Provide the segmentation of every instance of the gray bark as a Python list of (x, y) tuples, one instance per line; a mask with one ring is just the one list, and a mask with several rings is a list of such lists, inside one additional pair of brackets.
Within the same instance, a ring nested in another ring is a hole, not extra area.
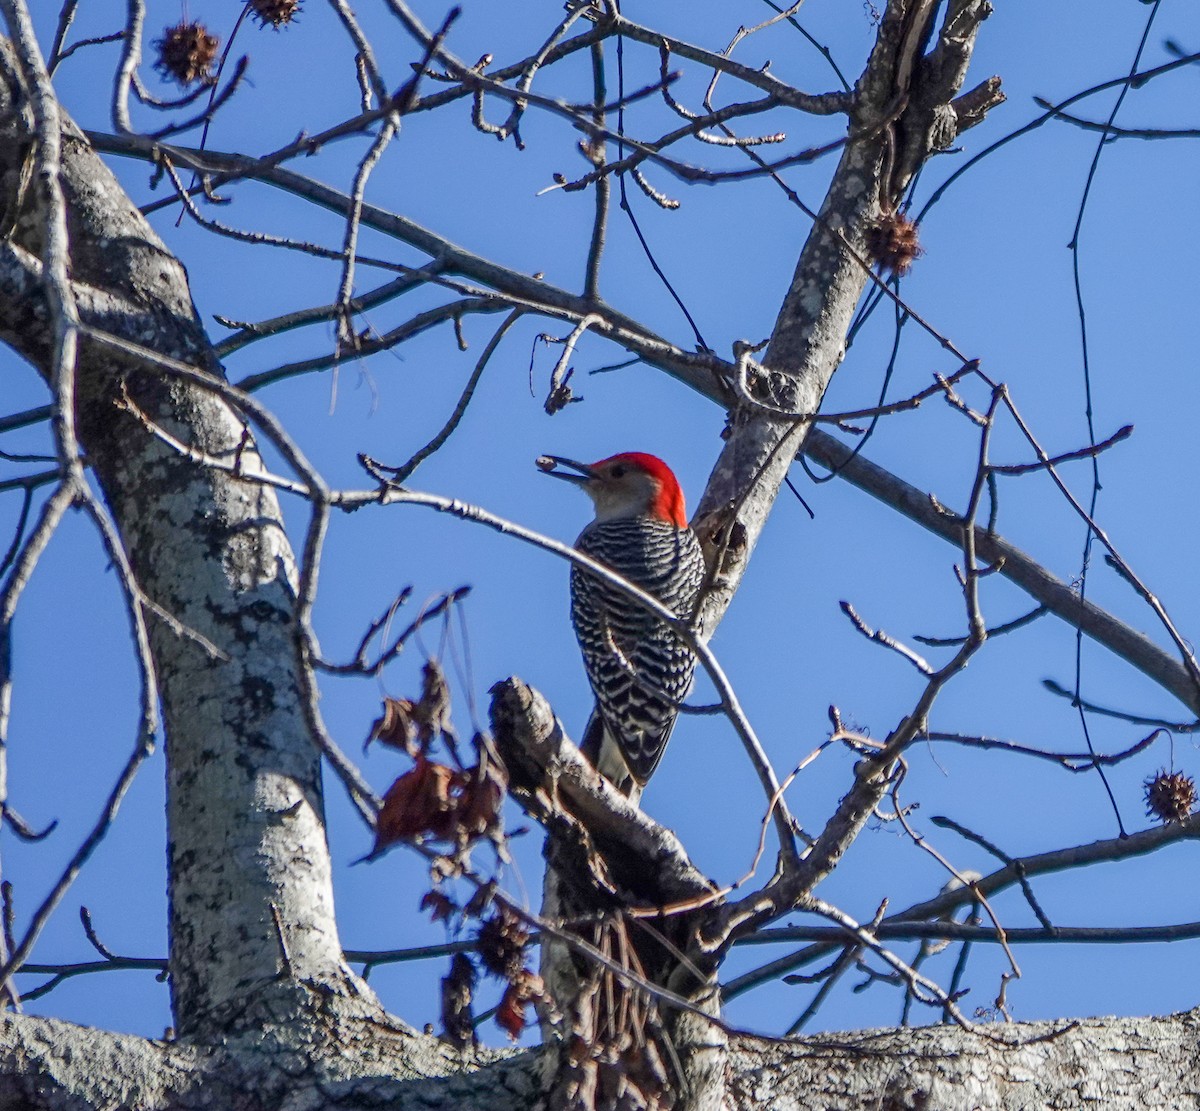
[[(1195, 1052), (1200, 1015), (1195, 1011), (1163, 1018), (1088, 1019), (1075, 1023), (1016, 1024), (983, 1028), (998, 1041), (954, 1027), (869, 1031), (820, 1035), (783, 1042), (747, 1037), (731, 1039), (727, 1108), (784, 1111), (859, 1111), (865, 1109), (964, 1111), (1070, 1111), (1095, 1108), (1194, 1108), (1200, 1100), (1200, 1056)], [(0, 1024), (0, 1111), (79, 1111), (88, 1108), (164, 1111), (168, 1108), (296, 1108), (351, 1111), (388, 1107), (394, 1111), (528, 1111), (539, 1106), (543, 1072), (533, 1054), (500, 1054), (463, 1060), (431, 1040), (401, 1038), (392, 1052), (378, 1037), (343, 1042), (341, 1054), (309, 1055), (298, 1052), (280, 1060), (291, 1072), (264, 1071), (261, 1049), (231, 1045), (217, 1049), (147, 1041), (43, 1019), (7, 1016)]]
[[(844, 353), (845, 340), (856, 305), (870, 278), (870, 257), (866, 245), (867, 229), (898, 204), (909, 181), (931, 153), (950, 144), (958, 132), (983, 118), (954, 110), (979, 27), (992, 9), (986, 0), (954, 0), (948, 7), (933, 50), (923, 55), (939, 6), (924, 0), (888, 3), (873, 53), (858, 83), (847, 145), (812, 229), (802, 250), (751, 393), (764, 407), (743, 403), (731, 412), (730, 432), (694, 517), (702, 536), (722, 552), (713, 590), (706, 599), (703, 616), (706, 631), (712, 632), (730, 603), (788, 471), (812, 425), (789, 414), (815, 414)], [(983, 83), (989, 105), (1002, 100), (997, 81)]]
[[(247, 474), (260, 465), (240, 414), (218, 397), (85, 342), (78, 371), (79, 432), (145, 594), (172, 619), (155, 619), (151, 639), (167, 733), (172, 990), (179, 1040), (159, 1042), (18, 1015), (0, 1016), (0, 1108), (487, 1108), (501, 1111), (542, 1105), (555, 1092), (554, 1056), (477, 1052), (465, 1057), (389, 1018), (344, 962), (334, 917), (319, 775), (296, 635), (295, 565), (272, 492), (167, 447), (123, 404), (127, 396), (153, 421), (206, 456), (238, 454)], [(873, 1032), (778, 1042), (726, 1036), (699, 1015), (675, 1019), (678, 1044), (695, 1047), (692, 1108), (1192, 1106), (1200, 1094), (1194, 1013), (1165, 1019), (1092, 1020), (1074, 1025), (987, 1027), (1007, 1045), (959, 1028)], [(938, 47), (924, 62), (919, 57), (936, 4), (893, 2), (854, 117), (855, 129), (819, 222), (802, 254), (765, 361), (770, 403), (796, 411), (814, 411), (839, 359), (847, 322), (867, 277), (850, 251), (861, 247), (863, 229), (933, 147), (970, 119), (950, 111), (984, 2), (951, 0)], [(182, 362), (219, 372), (193, 307), (185, 274), (78, 132), (66, 128), (62, 184), (69, 204), (72, 276), (84, 321)], [(0, 52), (0, 208), (7, 237), (0, 245), (0, 338), (45, 372), (51, 319), (41, 288), (40, 223), (22, 179), (32, 135), (11, 55)], [(743, 539), (716, 597), (716, 610), (727, 604), (806, 426), (751, 410), (736, 422), (701, 513), (739, 508)], [(884, 193), (877, 183), (885, 146), (895, 160)], [(895, 95), (909, 97), (903, 113), (892, 115)]]
[(863, 1108), (891, 1108), (901, 1111), (936, 1108), (940, 1111), (1035, 1111), (1083, 1108), (1191, 1108), (1200, 1100), (1200, 1060), (1196, 1052), (1197, 1012), (1165, 1018), (1101, 1019), (985, 1027), (997, 1041), (950, 1027), (873, 1031), (801, 1039), (796, 1045), (740, 1043), (733, 1057), (731, 1086), (738, 1107), (770, 1107), (779, 1111), (856, 1111)]
[[(612, 906), (674, 908), (670, 914), (648, 917), (643, 931), (627, 929), (627, 943), (647, 981), (691, 1005), (688, 1010), (655, 1000), (657, 1006), (632, 1008), (639, 1014), (633, 1045), (661, 1046), (657, 1069), (651, 1069), (630, 1049), (623, 1052), (619, 1081), (652, 1093), (665, 1075), (676, 1106), (691, 1111), (719, 1111), (726, 1103), (726, 1033), (710, 1016), (720, 1016), (716, 947), (708, 942), (708, 925), (724, 901), (717, 887), (694, 867), (677, 838), (609, 785), (566, 737), (560, 722), (541, 695), (514, 678), (494, 686), (491, 717), (497, 749), (510, 771), (510, 790), (525, 810), (546, 828), (547, 883), (542, 912), (544, 918), (589, 921), (612, 913)], [(597, 990), (597, 971), (589, 954), (573, 952), (561, 937), (542, 945), (542, 974), (559, 1013), (542, 1019), (549, 1052), (560, 1057), (549, 1091), (549, 1107), (580, 1109), (579, 1090), (593, 1103), (614, 1085), (603, 1044), (606, 1007), (618, 1011), (628, 995), (639, 1004), (647, 1001), (646, 993), (615, 976)], [(576, 1050), (581, 1042), (594, 1051), (586, 1056)], [(578, 932), (588, 940), (589, 926)]]
[[(273, 491), (196, 461), (166, 445), (124, 404), (127, 397), (159, 426), (206, 455), (227, 458), (239, 451), (248, 474), (260, 466), (243, 419), (212, 392), (168, 379), (90, 342), (81, 348), (77, 381), (78, 435), (111, 509), (142, 591), (171, 621), (152, 619), (151, 640), (167, 745), (171, 991), (178, 1030), (203, 1035), (222, 1030), (234, 1014), (253, 1024), (259, 1003), (271, 1014), (300, 1006), (320, 986), (366, 1013), (379, 1007), (343, 961), (333, 908), (330, 866), (324, 831), (318, 755), (305, 719), (294, 629), (295, 564)], [(182, 362), (218, 370), (190, 298), (186, 275), (73, 124), (64, 131), (62, 183), (68, 207), (72, 274), (87, 308), (120, 335)], [(45, 373), (50, 310), (40, 288), (38, 211), (20, 181), (32, 138), (29, 117), (11, 91), (20, 85), (9, 54), (0, 58), (8, 73), (0, 148), (0, 201), (13, 230), (1, 259), (0, 337)]]

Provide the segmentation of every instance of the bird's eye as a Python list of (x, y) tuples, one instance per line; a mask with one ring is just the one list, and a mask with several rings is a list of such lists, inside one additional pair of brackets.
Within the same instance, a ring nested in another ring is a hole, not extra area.
[(612, 478), (620, 478), (624, 476), (626, 472), (626, 468), (622, 465), (615, 465), (610, 472)]

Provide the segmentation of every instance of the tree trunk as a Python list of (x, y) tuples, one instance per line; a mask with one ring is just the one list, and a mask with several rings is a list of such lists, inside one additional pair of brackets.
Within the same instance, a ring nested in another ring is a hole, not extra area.
[[(1199, 1013), (1193, 1011), (1166, 1018), (1093, 1019), (1071, 1022), (985, 1026), (986, 1036), (951, 1026), (816, 1035), (786, 1042), (752, 1037), (731, 1038), (727, 1078), (729, 1111), (864, 1111), (868, 1109), (963, 1111), (1118, 1108), (1191, 1108), (1200, 1096)], [(535, 1054), (496, 1054), (476, 1058), (477, 1071), (465, 1072), (455, 1054), (430, 1039), (402, 1040), (389, 1053), (377, 1037), (345, 1040), (340, 1076), (331, 1075), (340, 1061), (329, 1053), (296, 1054), (275, 1062), (285, 1068), (266, 1069), (262, 1050), (165, 1044), (44, 1019), (9, 1015), (0, 1020), (0, 1111), (78, 1111), (82, 1108), (119, 1108), (134, 1111), (300, 1107), (333, 1111), (530, 1111), (543, 1106), (544, 1073)]]
[[(980, 23), (992, 12), (989, 0), (951, 0), (939, 29), (933, 25), (940, 5), (926, 0), (892, 0), (884, 14), (872, 55), (857, 85), (846, 148), (802, 250), (761, 363), (748, 374), (747, 394), (731, 411), (729, 432), (693, 521), (719, 564), (702, 613), (705, 631), (711, 634), (729, 605), (793, 460), (800, 450), (828, 386), (843, 357), (849, 325), (876, 260), (868, 246), (868, 234), (884, 218), (897, 214), (909, 181), (932, 153), (945, 147), (1004, 98), (994, 78), (959, 98)], [(925, 54), (931, 35), (937, 44)]]
[[(319, 771), (296, 625), (296, 567), (273, 492), (242, 477), (261, 466), (241, 415), (216, 394), (93, 341), (82, 344), (78, 369), (78, 432), (151, 606), (152, 655), (165, 718), (170, 846), (171, 988), (178, 1038), (159, 1042), (20, 1015), (0, 1015), (0, 1109), (56, 1108), (390, 1108), (526, 1110), (555, 1100), (565, 1073), (557, 1054), (457, 1052), (389, 1017), (345, 963), (334, 918)], [(853, 1033), (783, 1042), (732, 1035), (685, 1008), (664, 1021), (686, 1079), (680, 1105), (695, 1109), (748, 1108), (1191, 1106), (1200, 1092), (1195, 1012), (1170, 1018)], [(895, 198), (915, 166), (940, 142), (984, 0), (951, 0), (943, 25), (967, 33), (943, 38), (940, 57), (921, 56), (937, 3), (891, 2), (835, 185), (803, 252), (764, 363), (761, 400), (796, 413), (813, 411), (839, 360), (847, 322), (867, 276), (849, 250), (861, 251), (864, 228)], [(171, 359), (220, 373), (190, 298), (186, 275), (73, 125), (63, 131), (63, 185), (68, 204), (72, 279), (84, 322)], [(0, 204), (6, 236), (0, 243), (0, 338), (46, 373), (54, 324), (43, 286), (42, 223), (25, 176), (34, 136), (18, 70), (8, 45), (0, 43)], [(725, 514), (737, 502), (743, 538), (712, 605), (717, 617), (727, 603), (806, 425), (751, 405), (736, 422), (701, 511)], [(626, 814), (627, 828), (664, 870), (653, 877), (655, 894), (674, 899), (707, 891), (679, 849), (653, 854), (654, 823)], [(701, 966), (698, 978), (677, 961), (655, 981), (701, 1008), (716, 1009), (715, 968)], [(895, 161), (882, 190), (877, 179), (885, 151)], [(189, 452), (165, 444), (156, 429), (188, 446)], [(232, 471), (204, 460), (237, 460)]]
[[(378, 1003), (344, 963), (334, 915), (329, 854), (325, 840), (318, 752), (305, 718), (295, 632), (295, 564), (273, 490), (191, 457), (161, 440), (147, 420), (208, 458), (232, 460), (250, 474), (261, 466), (244, 420), (213, 392), (177, 380), (92, 342), (82, 344), (76, 373), (79, 439), (111, 509), (139, 585), (158, 615), (150, 618), (151, 644), (166, 732), (171, 996), (178, 1031), (204, 1038), (226, 1030), (232, 1017), (249, 1024), (312, 1004), (317, 989), (360, 1013), (379, 1014)], [(83, 318), (159, 354), (220, 374), (190, 298), (184, 268), (168, 251), (73, 124), (63, 128), (62, 184), (67, 205), (72, 275)], [(29, 116), (10, 91), (21, 86), (12, 54), (0, 54), (8, 80), (0, 155), (1, 205), (14, 232), (3, 248), (5, 294), (0, 305), (0, 336), (45, 373), (52, 326), (41, 282), (41, 214), (21, 180), (33, 141)]]

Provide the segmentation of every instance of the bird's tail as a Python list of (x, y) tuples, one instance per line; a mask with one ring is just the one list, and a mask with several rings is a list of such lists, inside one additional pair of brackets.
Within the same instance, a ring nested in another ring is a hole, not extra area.
[(618, 791), (627, 796), (634, 805), (638, 805), (643, 788), (630, 771), (617, 741), (610, 731), (597, 704), (594, 708), (585, 728), (580, 749), (582, 753), (592, 764)]

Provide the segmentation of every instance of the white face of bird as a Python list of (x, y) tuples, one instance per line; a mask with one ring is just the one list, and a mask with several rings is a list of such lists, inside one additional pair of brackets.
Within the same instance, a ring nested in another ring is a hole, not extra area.
[(635, 517), (645, 514), (656, 499), (658, 492), (658, 481), (641, 468), (627, 463), (611, 462), (599, 466), (583, 487), (594, 503), (596, 521), (609, 521)]
[(625, 453), (591, 464), (585, 464), (558, 456), (541, 456), (536, 463), (543, 472), (568, 481), (584, 490), (593, 501), (596, 521), (604, 522), (638, 517), (647, 514), (658, 517), (679, 527), (686, 527), (682, 493), (668, 467), (655, 457), (639, 453)]

